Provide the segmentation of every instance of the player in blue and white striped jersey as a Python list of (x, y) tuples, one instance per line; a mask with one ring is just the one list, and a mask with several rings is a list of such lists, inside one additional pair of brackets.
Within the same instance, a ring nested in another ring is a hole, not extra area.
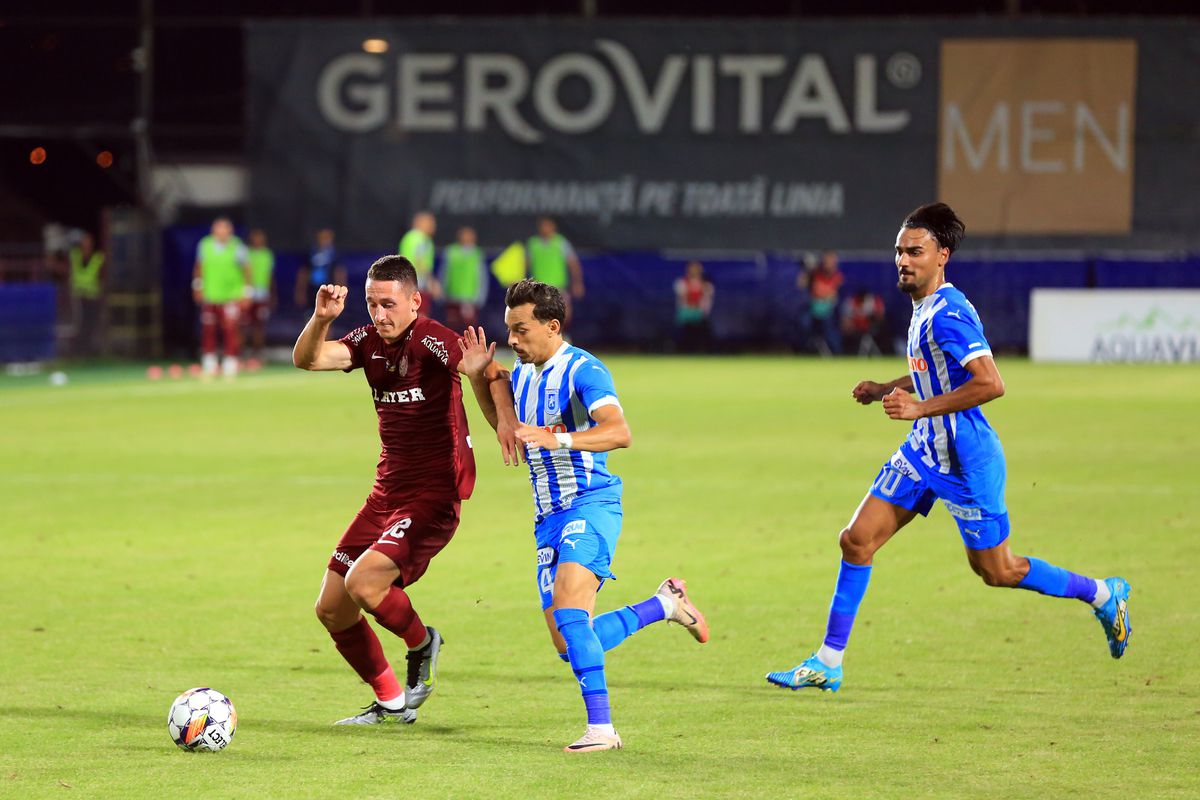
[[(558, 288), (527, 279), (511, 286), (506, 294), (508, 342), (519, 360), (511, 373), (511, 390), (518, 420), (515, 436), (525, 444), (535, 507), (536, 573), (543, 612), (557, 651), (569, 663), (580, 685), (589, 723), (583, 737), (563, 749), (578, 753), (620, 748), (622, 743), (612, 724), (603, 654), (644, 626), (664, 620), (680, 624), (701, 644), (708, 639), (708, 623), (687, 597), (685, 581), (669, 577), (649, 599), (593, 617), (596, 595), (606, 579), (612, 578), (611, 566), (622, 520), (622, 482), (607, 469), (607, 452), (631, 445), (631, 435), (609, 371), (595, 356), (562, 340), (566, 308)], [(488, 346), (480, 330), (466, 330), (462, 343), (464, 367), (482, 404), (501, 403), (505, 395), (480, 379), (496, 346)]]
[(851, 395), (864, 406), (879, 400), (890, 419), (914, 421), (908, 437), (884, 465), (840, 539), (842, 559), (823, 645), (811, 657), (792, 669), (766, 675), (770, 683), (792, 689), (813, 688), (835, 691), (841, 686), (843, 651), (868, 582), (874, 553), (918, 514), (926, 515), (939, 498), (956, 520), (971, 568), (989, 585), (1027, 589), (1051, 596), (1075, 598), (1091, 604), (1105, 631), (1113, 659), (1123, 655), (1130, 633), (1128, 610), (1129, 584), (1121, 577), (1098, 580), (1079, 575), (1036, 558), (1016, 556), (1009, 548), (1009, 519), (1004, 498), (1006, 467), (1000, 441), (979, 407), (1003, 395), (1005, 389), (975, 307), (945, 277), (945, 266), (964, 235), (965, 226), (948, 205), (937, 203), (920, 207), (906, 217), (895, 242), (898, 288), (911, 297), (914, 306), (907, 347), (909, 374), (888, 383), (860, 382)]

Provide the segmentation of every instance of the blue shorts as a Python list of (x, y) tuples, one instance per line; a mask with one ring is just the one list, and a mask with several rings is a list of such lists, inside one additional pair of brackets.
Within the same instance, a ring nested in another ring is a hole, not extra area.
[(979, 468), (958, 474), (945, 474), (930, 469), (917, 457), (909, 457), (902, 446), (884, 465), (871, 487), (870, 494), (889, 503), (927, 516), (935, 501), (940, 499), (955, 519), (965, 546), (973, 550), (982, 550), (997, 546), (1008, 538), (1010, 527), (1004, 496), (1006, 477), (1005, 461), (1002, 454)]
[(559, 563), (568, 562), (581, 564), (601, 579), (601, 586), (606, 578), (614, 578), (611, 567), (617, 541), (620, 534), (623, 514), (621, 504), (616, 502), (585, 505), (549, 515), (535, 527), (537, 583), (543, 611), (552, 605), (554, 583)]

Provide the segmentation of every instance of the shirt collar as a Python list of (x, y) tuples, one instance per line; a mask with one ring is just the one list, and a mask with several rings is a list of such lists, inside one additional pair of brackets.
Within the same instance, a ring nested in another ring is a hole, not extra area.
[(564, 341), (561, 345), (551, 357), (539, 367), (535, 366), (536, 373), (540, 375), (546, 370), (556, 365), (562, 358), (570, 346), (568, 342)]
[(921, 307), (931, 304), (936, 300), (937, 294), (946, 288), (953, 288), (953, 283), (946, 281), (931, 294), (919, 301), (913, 301), (914, 310)]

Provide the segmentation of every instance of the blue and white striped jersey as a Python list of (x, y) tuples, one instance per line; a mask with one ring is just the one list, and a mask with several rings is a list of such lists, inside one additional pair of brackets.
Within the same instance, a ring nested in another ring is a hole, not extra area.
[[(581, 349), (565, 343), (540, 369), (534, 365), (517, 362), (511, 375), (516, 414), (522, 422), (557, 433), (572, 433), (587, 430), (595, 424), (592, 414), (599, 408), (610, 405), (620, 406), (610, 372), (596, 357)], [(621, 497), (621, 480), (606, 469), (607, 454), (564, 449), (550, 451), (529, 445), (527, 451), (537, 522), (549, 515), (589, 502), (619, 502)]]
[[(949, 392), (962, 386), (972, 376), (965, 366), (974, 359), (991, 355), (990, 346), (984, 335), (982, 324), (974, 307), (960, 290), (947, 283), (929, 296), (915, 303), (908, 334), (908, 362), (916, 394), (922, 400)], [(916, 420), (903, 448), (909, 456), (920, 460), (926, 468), (943, 473), (959, 473), (977, 468), (1001, 452), (1000, 441), (979, 407), (960, 412)]]

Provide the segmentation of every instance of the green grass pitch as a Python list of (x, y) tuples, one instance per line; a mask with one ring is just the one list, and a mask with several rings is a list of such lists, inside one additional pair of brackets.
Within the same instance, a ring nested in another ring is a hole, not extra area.
[[(378, 449), (374, 414), (362, 376), (274, 369), (233, 382), (148, 381), (134, 367), (75, 373), (62, 388), (35, 377), (0, 378), (0, 533), (6, 571), (0, 591), (0, 797), (549, 798), (553, 797), (1160, 798), (1200, 796), (1200, 588), (1200, 371), (1193, 367), (1053, 367), (1000, 358), (1009, 394), (986, 409), (1007, 450), (1014, 549), (1090, 575), (1122, 574), (1132, 582), (1132, 643), (1122, 662), (1110, 659), (1101, 629), (1083, 604), (984, 586), (968, 569), (953, 522), (942, 507), (912, 525), (881, 551), (846, 659), (846, 682), (838, 695), (788, 692), (765, 685), (764, 673), (796, 664), (820, 642), (838, 560), (835, 536), (907, 428), (848, 398), (857, 379), (892, 379), (904, 369), (900, 359), (832, 362), (789, 358), (673, 359), (614, 357), (610, 361), (634, 435), (633, 447), (610, 458), (626, 485), (626, 526), (600, 610), (643, 599), (668, 575), (682, 575), (712, 625), (712, 641), (700, 647), (678, 628), (654, 625), (609, 654), (609, 684), (624, 751), (573, 757), (559, 751), (583, 730), (583, 710), (574, 681), (552, 651), (535, 596), (530, 494), (525, 471), (502, 467), (493, 438), (469, 400), (480, 475), (456, 538), (411, 593), (423, 617), (446, 635), (437, 690), (416, 725), (344, 730), (329, 724), (370, 700), (311, 612), (328, 553), (369, 489)], [(166, 709), (180, 690), (211, 685), (234, 699), (241, 723), (231, 747), (219, 754), (185, 754), (166, 737)], [(384, 633), (389, 655), (400, 660), (402, 647)]]

